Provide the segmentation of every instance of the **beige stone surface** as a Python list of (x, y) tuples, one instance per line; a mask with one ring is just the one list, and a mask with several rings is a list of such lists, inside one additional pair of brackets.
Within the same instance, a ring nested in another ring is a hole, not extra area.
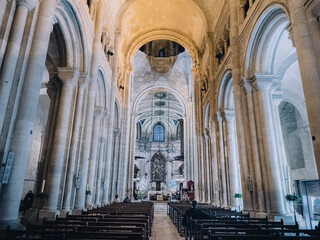
[(152, 235), (149, 240), (180, 240), (184, 239), (184, 238), (180, 236), (176, 228), (167, 214), (167, 204), (165, 203), (155, 203), (154, 209), (155, 208), (154, 216), (154, 220), (152, 228)]

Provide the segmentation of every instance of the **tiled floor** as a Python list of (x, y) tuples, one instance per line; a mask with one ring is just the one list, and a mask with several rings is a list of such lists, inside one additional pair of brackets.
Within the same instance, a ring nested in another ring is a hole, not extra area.
[(167, 204), (165, 203), (155, 203), (154, 208), (154, 220), (152, 228), (152, 235), (149, 240), (183, 240), (184, 238), (180, 236), (176, 228), (167, 214)]

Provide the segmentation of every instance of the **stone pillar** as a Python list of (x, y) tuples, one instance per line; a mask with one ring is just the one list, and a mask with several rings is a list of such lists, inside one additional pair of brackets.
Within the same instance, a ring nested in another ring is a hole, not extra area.
[[(124, 69), (124, 80), (125, 82), (123, 91), (123, 97), (122, 116), (122, 133), (121, 138), (120, 153), (120, 157), (119, 161), (120, 163), (119, 168), (120, 172), (119, 179), (119, 191), (118, 193), (121, 200), (125, 198), (124, 194), (126, 193), (126, 189), (128, 179), (127, 178), (128, 174), (129, 150), (130, 128), (130, 115), (131, 111), (130, 107), (131, 85), (131, 78), (132, 68), (127, 65)], [(133, 158), (135, 156), (130, 156)]]
[(75, 201), (75, 209), (83, 209), (85, 206), (85, 197), (86, 187), (88, 172), (88, 162), (90, 151), (90, 147), (92, 131), (93, 115), (95, 99), (95, 93), (97, 89), (98, 66), (101, 54), (102, 48), (101, 43), (101, 39), (103, 20), (104, 2), (103, 0), (99, 0), (96, 19), (95, 24), (95, 33), (92, 53), (90, 74), (91, 78), (88, 89), (87, 96), (86, 108), (85, 119), (85, 123), (82, 141), (80, 157), (80, 161), (79, 172), (81, 172), (81, 183), (79, 188), (77, 189)]
[(102, 179), (103, 172), (101, 171), (106, 168), (104, 159), (105, 159), (106, 154), (105, 150), (106, 146), (106, 131), (107, 124), (106, 124), (108, 116), (108, 110), (104, 110), (102, 114), (102, 128), (100, 132), (100, 144), (99, 159), (99, 163), (97, 173), (96, 193), (95, 196), (96, 196), (95, 201), (95, 205), (101, 205), (101, 189), (105, 186), (101, 186), (102, 181), (103, 177)]
[(236, 148), (236, 142), (235, 119), (234, 112), (232, 111), (224, 111), (226, 123), (225, 121), (226, 130), (225, 133), (226, 133), (226, 137), (227, 149), (226, 156), (228, 164), (229, 174), (229, 191), (230, 203), (230, 207), (237, 209), (239, 206), (237, 201), (234, 197), (235, 192), (236, 193), (241, 193), (240, 189), (240, 185), (239, 181), (240, 181), (238, 164), (238, 160)]
[(16, 9), (16, 2), (12, 0), (2, 0), (0, 4), (0, 8), (1, 8), (3, 12), (1, 13), (0, 11), (0, 66), (2, 66), (4, 56), (10, 32), (13, 20), (14, 13)]
[(130, 138), (130, 144), (128, 160), (129, 164), (128, 165), (128, 174), (127, 172), (128, 177), (127, 184), (126, 195), (130, 197), (133, 195), (133, 186), (134, 170), (135, 148), (136, 138), (135, 140), (136, 133), (137, 113), (135, 112), (131, 112), (131, 116), (130, 120), (131, 124), (130, 123), (131, 128), (130, 133), (131, 131)]
[(89, 162), (88, 177), (87, 181), (88, 189), (86, 189), (91, 191), (91, 194), (87, 195), (86, 201), (88, 206), (92, 206), (93, 202), (92, 200), (94, 187), (94, 182), (96, 175), (95, 176), (96, 171), (97, 153), (99, 143), (98, 142), (101, 125), (102, 108), (97, 106), (94, 110), (93, 123), (92, 128), (93, 132), (92, 134), (90, 151)]
[(202, 149), (201, 145), (202, 141), (201, 142), (202, 128), (202, 108), (201, 104), (202, 100), (201, 97), (200, 74), (200, 66), (196, 66), (192, 68), (192, 75), (194, 82), (194, 119), (193, 120), (195, 124), (195, 138), (194, 142), (195, 146), (194, 161), (194, 166), (196, 166), (195, 174), (194, 178), (195, 186), (199, 185), (198, 186), (195, 190), (195, 197), (197, 198), (198, 197), (200, 201), (204, 201), (205, 198), (204, 193), (203, 180), (204, 182), (203, 167), (203, 158), (201, 149)]
[[(266, 208), (263, 179), (262, 178), (262, 173), (263, 169), (260, 162), (259, 149), (258, 140), (257, 131), (258, 125), (257, 127), (256, 120), (255, 107), (253, 101), (253, 92), (252, 81), (247, 78), (243, 86), (243, 89), (246, 93), (247, 97), (248, 113), (248, 117), (250, 124), (249, 123), (250, 129), (250, 134), (252, 153), (253, 170), (251, 171), (253, 174), (252, 178), (254, 178), (254, 209), (256, 213), (256, 217), (266, 217)], [(251, 192), (253, 192), (253, 188), (252, 190)]]
[(319, 71), (317, 63), (318, 61), (313, 48), (308, 21), (303, 3), (305, 1), (299, 0), (293, 1), (287, 0), (288, 5), (290, 14), (292, 27), (294, 42), (296, 48), (303, 87), (307, 109), (309, 122), (310, 124), (311, 135), (316, 137), (314, 142), (313, 140), (313, 146), (317, 165), (318, 175), (320, 174), (320, 130), (319, 126), (320, 118), (320, 107), (319, 109), (320, 101), (320, 90)]
[(73, 68), (58, 68), (58, 76), (62, 82), (62, 86), (58, 112), (55, 129), (56, 129), (55, 133), (52, 147), (52, 151), (50, 159), (46, 184), (46, 190), (49, 194), (49, 198), (45, 205), (46, 210), (51, 211), (55, 211), (60, 208), (59, 202), (61, 199), (63, 191), (62, 187), (66, 169), (68, 161), (67, 155), (69, 147), (70, 130), (73, 122), (73, 95), (74, 87), (78, 81), (79, 71)]
[(110, 198), (111, 200), (116, 196), (114, 195), (118, 195), (118, 188), (119, 160), (119, 149), (120, 141), (121, 134), (120, 129), (113, 129), (113, 139), (112, 144), (113, 148), (112, 149), (112, 153), (110, 152), (111, 157), (112, 155), (112, 161), (110, 171)]
[(4, 220), (17, 219), (25, 175), (32, 138), (32, 131), (33, 129), (37, 111), (37, 105), (39, 98), (39, 94), (41, 86), (42, 74), (45, 67), (45, 63), (49, 41), (51, 31), (52, 31), (54, 13), (56, 6), (56, 0), (47, 0), (41, 2), (36, 26), (26, 72), (22, 91), (19, 103), (19, 110), (17, 114), (11, 145), (10, 151), (16, 154), (15, 155), (14, 164), (12, 168), (9, 183), (1, 188), (0, 200), (1, 204), (0, 209), (0, 220)]
[(241, 75), (240, 60), (238, 36), (238, 4), (237, 0), (229, 0), (230, 10), (230, 41), (232, 53), (231, 59), (232, 61), (232, 79), (233, 87), (234, 103), (236, 123), (238, 149), (239, 151), (239, 157), (241, 176), (241, 182), (243, 198), (244, 208), (244, 212), (249, 212), (253, 211), (253, 204), (252, 197), (249, 186), (248, 176), (250, 175), (248, 160), (247, 146), (246, 131), (246, 126), (244, 110), (243, 97), (240, 86), (241, 80)]
[(212, 203), (213, 201), (213, 172), (212, 163), (211, 138), (211, 134), (209, 129), (205, 129), (204, 132), (205, 151), (206, 157), (206, 167), (205, 165), (206, 171), (206, 175), (205, 175), (207, 183), (207, 197), (208, 203)]
[(16, 67), (17, 62), (19, 55), (20, 48), (25, 26), (28, 13), (30, 11), (38, 4), (38, 0), (16, 0), (17, 7), (15, 12), (11, 30), (7, 46), (6, 52), (4, 58), (0, 76), (1, 81), (0, 82), (0, 131), (2, 130), (7, 108), (12, 86)]
[(84, 105), (83, 102), (85, 88), (87, 87), (89, 80), (88, 74), (82, 73), (79, 75), (78, 89), (76, 105), (74, 121), (74, 125), (72, 134), (72, 138), (70, 148), (70, 152), (69, 156), (70, 156), (68, 164), (68, 170), (65, 188), (64, 200), (63, 205), (63, 211), (68, 212), (72, 208), (71, 197), (74, 193), (74, 182), (76, 170), (75, 168), (76, 164), (76, 158), (78, 157), (79, 145), (80, 130), (80, 126), (83, 120), (83, 115), (82, 113)]
[(212, 142), (210, 143), (211, 145), (213, 155), (212, 158), (212, 167), (213, 171), (212, 172), (213, 178), (212, 182), (213, 192), (213, 204), (217, 206), (221, 206), (220, 195), (220, 189), (219, 176), (218, 157), (218, 150), (217, 148), (218, 146), (216, 133), (218, 132), (216, 129), (217, 124), (218, 126), (217, 120), (215, 117), (214, 123), (212, 126), (211, 134), (214, 134), (211, 137)]
[(225, 153), (224, 138), (223, 129), (223, 125), (224, 117), (221, 113), (217, 113), (216, 116), (218, 124), (219, 138), (219, 163), (218, 161), (219, 169), (220, 189), (220, 194), (222, 207), (228, 207), (227, 194), (227, 185), (226, 172)]
[(3, 16), (4, 16), (7, 5), (8, 0), (2, 0), (4, 1), (0, 1), (0, 28), (2, 24)]
[(262, 147), (259, 148), (260, 152), (260, 162), (262, 169), (262, 177), (265, 184), (265, 195), (268, 213), (272, 216), (278, 216), (283, 214), (284, 208), (284, 193), (280, 183), (281, 181), (279, 169), (280, 169), (275, 143), (275, 137), (274, 133), (273, 120), (270, 103), (269, 89), (273, 83), (273, 79), (267, 75), (260, 75), (256, 74), (256, 78), (254, 81), (255, 92), (254, 93), (255, 114), (257, 118), (258, 126), (258, 140), (262, 143)]

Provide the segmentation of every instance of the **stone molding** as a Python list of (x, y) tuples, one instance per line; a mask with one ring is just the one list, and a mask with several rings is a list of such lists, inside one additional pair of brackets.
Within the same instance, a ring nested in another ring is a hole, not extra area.
[(90, 82), (90, 76), (86, 73), (80, 73), (79, 77), (79, 81), (78, 82), (79, 88), (82, 88), (83, 89), (87, 87), (89, 82)]
[(75, 86), (78, 80), (79, 76), (79, 70), (75, 68), (58, 67), (58, 76), (62, 82), (63, 85), (67, 84), (70, 85)]
[(33, 10), (33, 8), (34, 8), (38, 5), (39, 1), (40, 0), (16, 0), (16, 5), (19, 6), (25, 6), (28, 10), (29, 12)]

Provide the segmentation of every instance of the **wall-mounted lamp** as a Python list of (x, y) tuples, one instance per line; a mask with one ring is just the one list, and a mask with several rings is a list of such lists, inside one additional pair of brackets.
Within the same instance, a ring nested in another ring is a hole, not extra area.
[(120, 89), (124, 89), (124, 86), (120, 85), (119, 88)]
[(107, 55), (112, 56), (115, 54), (109, 50), (107, 51)]

